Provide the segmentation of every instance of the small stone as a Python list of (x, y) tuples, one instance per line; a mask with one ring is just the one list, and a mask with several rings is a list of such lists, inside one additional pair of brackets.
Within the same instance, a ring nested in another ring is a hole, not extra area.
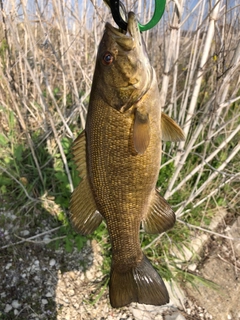
[(21, 304), (17, 301), (19, 300), (13, 300), (11, 304), (14, 309), (17, 309), (21, 307)]
[(5, 267), (6, 270), (10, 269), (10, 268), (12, 265), (12, 263), (7, 263), (7, 265)]
[(83, 272), (80, 276), (80, 280), (82, 280), (82, 282), (85, 278), (84, 274)]
[(179, 314), (176, 319), (177, 320), (186, 320), (186, 319), (183, 315)]
[(4, 215), (7, 215), (5, 216), (11, 219), (13, 222), (17, 217), (17, 216), (13, 214), (10, 212)]
[(50, 298), (51, 296), (52, 298), (52, 293), (50, 292), (49, 291), (46, 295), (46, 297)]
[(87, 240), (87, 246), (90, 247), (91, 247), (91, 241), (89, 240)]
[(50, 266), (54, 266), (56, 264), (56, 260), (55, 259), (51, 259), (49, 263)]
[(232, 319), (232, 316), (229, 314), (228, 313), (227, 319), (230, 320)]
[(73, 280), (75, 277), (75, 275), (74, 271), (69, 271), (68, 273), (69, 277), (71, 277)]
[(197, 267), (197, 265), (195, 264), (191, 264), (188, 266), (188, 270), (193, 271), (195, 271)]
[(7, 304), (6, 305), (4, 311), (6, 313), (10, 312), (11, 311), (13, 307), (11, 305)]
[(51, 241), (51, 237), (50, 239), (49, 235), (45, 235), (43, 239), (43, 241), (47, 244)]
[(189, 316), (191, 313), (191, 308), (187, 308), (186, 311), (186, 312)]
[(89, 266), (90, 265), (93, 263), (93, 257), (94, 256), (91, 255), (87, 256)]
[(38, 266), (39, 264), (39, 260), (35, 260), (34, 263), (34, 264)]
[(42, 299), (41, 301), (43, 305), (44, 305), (48, 304), (48, 300), (46, 299)]
[(76, 303), (73, 305), (75, 309), (79, 309), (80, 305), (77, 303)]
[(98, 278), (102, 277), (102, 272), (100, 271), (99, 270), (96, 274), (96, 278)]
[(31, 233), (27, 230), (24, 230), (20, 232), (21, 236), (27, 236)]
[(68, 291), (69, 296), (74, 296), (75, 295), (75, 291), (72, 289)]
[(86, 276), (88, 280), (93, 280), (94, 276), (92, 272), (89, 270), (86, 271)]
[(174, 312), (174, 313), (170, 315), (166, 315), (164, 319), (165, 320), (186, 320), (185, 317), (184, 317), (178, 312)]
[(40, 280), (39, 276), (36, 276), (32, 279), (36, 282), (39, 282)]

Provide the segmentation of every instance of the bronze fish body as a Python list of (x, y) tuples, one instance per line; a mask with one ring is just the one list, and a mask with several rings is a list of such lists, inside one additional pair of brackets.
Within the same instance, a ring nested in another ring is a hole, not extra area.
[(89, 234), (95, 230), (104, 218), (106, 222), (112, 247), (112, 262), (109, 287), (110, 300), (112, 307), (121, 307), (132, 302), (136, 302), (155, 305), (168, 304), (169, 298), (164, 282), (143, 254), (140, 246), (139, 231), (141, 223), (147, 233), (160, 233), (167, 230), (175, 224), (175, 214), (167, 203), (156, 190), (156, 184), (160, 168), (161, 156), (161, 140), (179, 141), (184, 139), (183, 132), (173, 120), (161, 112), (159, 101), (159, 92), (155, 72), (150, 64), (145, 45), (139, 30), (135, 14), (130, 12), (128, 16), (128, 29), (126, 34), (107, 23), (102, 40), (99, 46), (86, 123), (86, 128), (74, 142), (73, 151), (75, 160), (82, 179), (80, 183), (73, 193), (70, 207), (72, 223), (76, 230), (82, 234)]

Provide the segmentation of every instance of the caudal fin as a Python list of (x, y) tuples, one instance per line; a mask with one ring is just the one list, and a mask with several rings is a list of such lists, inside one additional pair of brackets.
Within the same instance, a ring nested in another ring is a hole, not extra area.
[(111, 305), (115, 308), (122, 307), (131, 303), (132, 302), (136, 302), (145, 304), (158, 305), (163, 305), (169, 302), (169, 296), (167, 290), (163, 281), (157, 272), (152, 266), (148, 260), (144, 255), (142, 260), (136, 268), (132, 268), (130, 271), (124, 273), (118, 272), (112, 267), (109, 288), (109, 292)]

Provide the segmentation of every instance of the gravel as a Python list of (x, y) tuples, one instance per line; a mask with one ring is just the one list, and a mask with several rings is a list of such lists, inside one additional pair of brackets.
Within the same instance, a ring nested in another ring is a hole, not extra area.
[[(107, 319), (126, 320), (166, 320), (203, 319), (208, 320), (212, 319), (204, 308), (198, 309), (194, 304), (185, 306), (186, 313), (175, 306), (173, 302), (165, 306), (157, 307), (133, 303), (127, 307), (116, 309), (111, 308), (109, 301), (107, 285), (107, 277), (102, 272), (103, 258), (99, 244), (95, 240), (89, 241), (80, 252), (75, 247), (71, 253), (65, 251), (64, 245), (60, 245), (57, 249), (47, 244), (57, 235), (53, 233), (43, 234), (57, 225), (52, 225), (45, 221), (42, 225), (30, 233), (26, 232), (26, 228), (18, 231), (14, 226), (15, 217), (8, 216), (8, 230), (2, 230), (1, 247), (15, 241), (14, 233), (18, 233), (22, 237), (30, 237), (37, 234), (43, 235), (30, 241), (24, 241), (17, 245), (11, 246), (0, 251), (0, 319), (9, 320), (38, 320), (42, 319), (57, 320), (102, 320)], [(196, 312), (200, 315), (196, 317)]]

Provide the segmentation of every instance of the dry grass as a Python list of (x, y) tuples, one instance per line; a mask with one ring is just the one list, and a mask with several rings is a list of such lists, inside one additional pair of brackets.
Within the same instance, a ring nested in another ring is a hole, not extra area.
[[(53, 183), (48, 181), (43, 169), (53, 164), (55, 170), (59, 160), (66, 176), (69, 190), (73, 190), (73, 180), (65, 147), (66, 137), (70, 142), (79, 130), (84, 127), (91, 84), (98, 44), (101, 37), (105, 21), (110, 19), (109, 10), (102, 1), (65, 1), (61, 0), (39, 1), (25, 1), (1, 0), (0, 27), (0, 120), (1, 150), (0, 163), (3, 177), (0, 183), (1, 192), (5, 195), (12, 192), (18, 187), (29, 193), (31, 199), (41, 200), (42, 196), (55, 191)], [(240, 6), (233, 0), (230, 7), (228, 1), (211, 1), (199, 0), (195, 6), (189, 1), (168, 1), (165, 14), (159, 25), (149, 32), (144, 33), (151, 61), (156, 69), (161, 93), (161, 106), (184, 128), (187, 139), (178, 145), (164, 145), (164, 166), (172, 169), (166, 174), (167, 182), (161, 189), (176, 208), (179, 217), (190, 211), (188, 205), (194, 208), (206, 204), (205, 208), (207, 212), (209, 202), (224, 205), (235, 208), (239, 205), (239, 138), (240, 124), (239, 120), (240, 80), (239, 74), (240, 62)], [(23, 144), (29, 151), (34, 162), (30, 164), (35, 171), (34, 177), (29, 176), (24, 172), (26, 157), (21, 159), (22, 167), (16, 159), (16, 147)], [(147, 21), (151, 15), (151, 5), (146, 6), (146, 1), (128, 2), (128, 8), (139, 13), (141, 21)], [(37, 179), (42, 191), (28, 186)], [(49, 157), (43, 157), (43, 150), (47, 151)], [(10, 186), (9, 177), (13, 181)], [(24, 185), (24, 177), (27, 181)]]

